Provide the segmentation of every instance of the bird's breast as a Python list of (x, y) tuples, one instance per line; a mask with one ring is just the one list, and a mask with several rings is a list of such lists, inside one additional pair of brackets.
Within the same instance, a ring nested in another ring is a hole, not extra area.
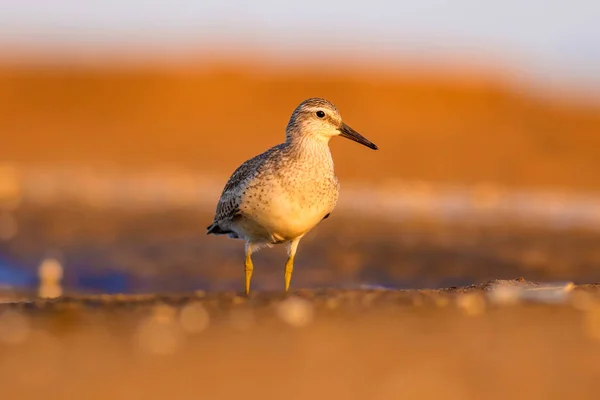
[(331, 212), (337, 203), (339, 188), (337, 180), (333, 174), (308, 174), (298, 171), (298, 173), (283, 177), (274, 176), (270, 179), (262, 180), (260, 185), (248, 189), (244, 202), (244, 214), (250, 218), (273, 236), (288, 240), (306, 233), (320, 222), (327, 213)]

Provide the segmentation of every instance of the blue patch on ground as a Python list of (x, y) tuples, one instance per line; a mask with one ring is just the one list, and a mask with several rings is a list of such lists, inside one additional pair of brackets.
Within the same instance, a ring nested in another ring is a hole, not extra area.
[(130, 277), (125, 274), (116, 272), (111, 272), (100, 275), (87, 275), (77, 276), (74, 283), (77, 289), (87, 292), (98, 292), (110, 294), (127, 293), (131, 290), (132, 280)]
[(17, 267), (16, 265), (5, 259), (0, 258), (0, 286), (17, 287), (30, 287), (35, 284), (37, 277), (30, 272), (24, 269)]

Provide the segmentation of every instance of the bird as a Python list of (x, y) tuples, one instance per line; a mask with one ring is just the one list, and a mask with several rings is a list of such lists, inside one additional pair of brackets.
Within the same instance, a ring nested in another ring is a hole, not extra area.
[(289, 292), (295, 257), (300, 240), (321, 221), (329, 217), (337, 204), (340, 186), (334, 171), (334, 165), (328, 142), (332, 137), (339, 136), (349, 139), (374, 150), (378, 147), (344, 122), (337, 108), (330, 101), (318, 97), (305, 99), (294, 109), (285, 130), (285, 141), (244, 162), (233, 173), (225, 185), (217, 204), (213, 223), (207, 227), (206, 235), (224, 235), (245, 241), (245, 294), (249, 295), (253, 269), (252, 254), (261, 248), (286, 243), (288, 256), (284, 270), (284, 289)]

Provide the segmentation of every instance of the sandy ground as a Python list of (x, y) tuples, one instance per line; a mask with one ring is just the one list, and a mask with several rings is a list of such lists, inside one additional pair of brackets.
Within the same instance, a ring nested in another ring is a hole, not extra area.
[[(399, 223), (345, 218), (335, 214), (305, 239), (298, 257), (290, 295), (281, 293), (284, 250), (276, 248), (256, 254), (252, 296), (242, 296), (242, 243), (224, 238), (205, 237), (202, 230), (211, 214), (176, 211), (126, 213), (69, 206), (40, 208), (24, 205), (14, 212), (20, 233), (0, 245), (0, 253), (13, 263), (7, 277), (26, 272), (28, 290), (2, 290), (0, 309), (0, 388), (5, 397), (24, 399), (231, 399), (235, 398), (340, 399), (533, 399), (596, 398), (600, 349), (600, 291), (597, 285), (566, 286), (559, 281), (556, 289), (548, 289), (526, 280), (486, 281), (524, 276), (532, 280), (594, 282), (598, 280), (598, 232), (542, 229), (508, 224), (494, 227), (462, 226), (422, 221)], [(37, 268), (43, 258), (60, 260), (63, 296), (55, 299), (38, 299)], [(106, 294), (123, 291), (131, 294)], [(426, 287), (443, 289), (415, 290)]]
[(56, 300), (21, 301), (0, 306), (0, 382), (4, 396), (22, 399), (167, 399), (231, 399), (236, 398), (259, 399), (284, 398), (293, 399), (483, 399), (596, 399), (600, 345), (600, 293), (596, 286), (578, 287), (558, 298), (558, 305), (506, 298), (501, 302), (490, 296), (492, 285), (487, 285), (443, 291), (329, 290), (293, 291), (288, 297), (280, 293), (257, 292), (248, 299), (233, 293), (157, 296), (71, 296)]

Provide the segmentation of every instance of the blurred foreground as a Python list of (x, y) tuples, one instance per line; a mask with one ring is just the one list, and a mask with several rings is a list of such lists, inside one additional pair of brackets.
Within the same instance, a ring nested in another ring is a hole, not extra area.
[(597, 286), (565, 289), (539, 303), (518, 299), (505, 290), (522, 282), (500, 282), (490, 285), (450, 291), (325, 290), (297, 291), (290, 297), (270, 293), (253, 294), (250, 299), (230, 293), (169, 296), (100, 296), (68, 297), (55, 301), (24, 301), (0, 306), (0, 383), (3, 396), (22, 399), (162, 399), (166, 398), (189, 399), (277, 398), (296, 399), (509, 399), (596, 399), (600, 348), (600, 298)]

